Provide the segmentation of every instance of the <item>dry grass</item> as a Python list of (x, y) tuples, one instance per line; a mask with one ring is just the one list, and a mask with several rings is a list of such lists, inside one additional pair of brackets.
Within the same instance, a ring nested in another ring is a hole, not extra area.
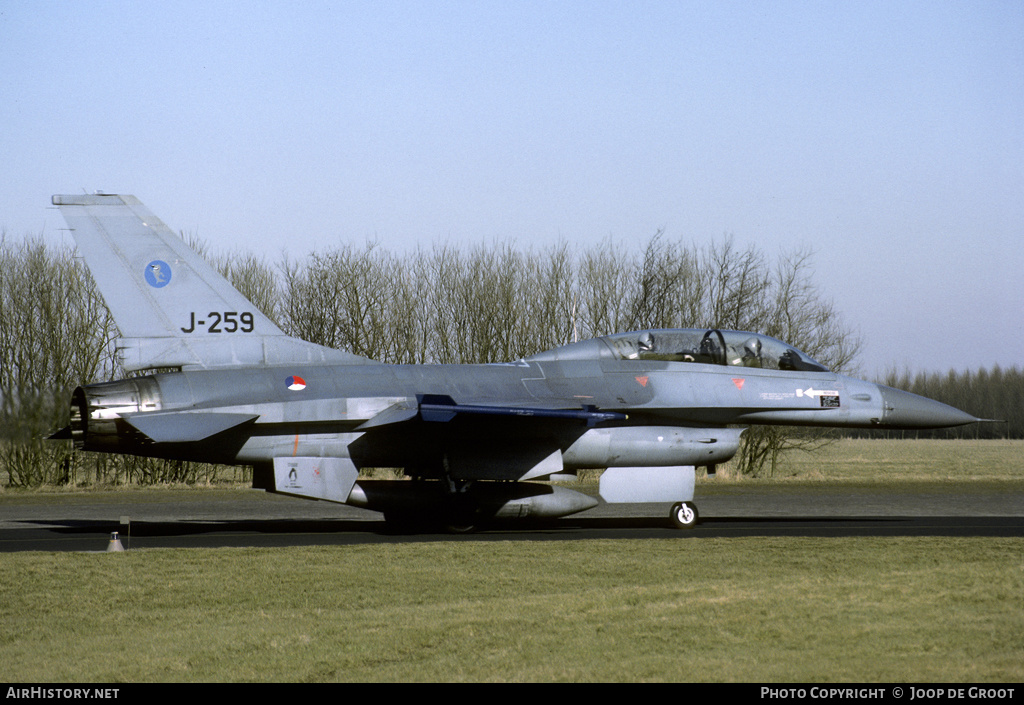
[(968, 482), (991, 481), (1024, 482), (1024, 440), (916, 440), (844, 439), (824, 446), (812, 452), (795, 451), (784, 455), (774, 476), (755, 479), (738, 476), (728, 463), (720, 467), (716, 481), (763, 483), (767, 482), (824, 481), (835, 483), (850, 482)]
[(123, 554), (6, 554), (0, 574), (0, 662), (8, 679), (27, 682), (294, 681), (1020, 681), (1024, 676), (1024, 542), (1015, 539), (881, 538), (827, 539), (781, 538), (629, 541), (416, 543), (291, 549), (141, 550)]

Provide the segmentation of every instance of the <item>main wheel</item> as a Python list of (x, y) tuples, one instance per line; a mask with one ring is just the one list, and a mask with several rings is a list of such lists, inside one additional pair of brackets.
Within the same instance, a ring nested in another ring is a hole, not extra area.
[(696, 506), (691, 502), (682, 502), (675, 504), (672, 508), (670, 516), (674, 526), (679, 529), (690, 529), (697, 525), (699, 519), (699, 515)]
[(445, 522), (444, 528), (447, 533), (454, 534), (468, 534), (476, 532), (479, 526), (468, 519), (452, 518)]

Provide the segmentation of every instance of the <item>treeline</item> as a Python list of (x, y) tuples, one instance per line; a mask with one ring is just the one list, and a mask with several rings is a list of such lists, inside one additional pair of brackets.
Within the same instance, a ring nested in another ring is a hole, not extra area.
[(1006, 438), (1019, 439), (1024, 438), (1024, 371), (1015, 366), (1005, 370), (996, 365), (989, 369), (980, 369), (976, 371), (950, 371), (946, 373), (917, 373), (890, 371), (879, 381), (884, 384), (946, 403), (982, 419), (989, 419), (993, 422), (932, 431), (897, 432), (873, 432), (888, 437), (919, 438), (959, 438), (982, 439)]
[(859, 346), (811, 280), (809, 253), (802, 251), (771, 259), (755, 248), (737, 249), (730, 239), (704, 249), (669, 241), (658, 233), (644, 245), (631, 247), (607, 243), (579, 253), (563, 243), (541, 250), (521, 251), (509, 245), (480, 245), (461, 250), (446, 244), (400, 256), (372, 244), (359, 248), (344, 246), (274, 267), (250, 257), (223, 260), (221, 267), (236, 285), (291, 335), (389, 363), (467, 363), (508, 361), (578, 340), (610, 333), (656, 327), (716, 327), (760, 331), (792, 342), (833, 367), (849, 367)]
[[(609, 333), (648, 328), (701, 327), (758, 331), (791, 343), (837, 371), (851, 372), (860, 343), (813, 280), (808, 249), (771, 256), (755, 247), (738, 247), (729, 237), (703, 247), (656, 235), (635, 245), (606, 242), (586, 250), (563, 243), (526, 250), (503, 244), (458, 247), (442, 244), (401, 255), (375, 244), (339, 246), (275, 262), (250, 254), (211, 255), (201, 243), (190, 242), (243, 293), (290, 335), (391, 363), (456, 363), (509, 361), (570, 342)], [(76, 453), (69, 444), (44, 440), (67, 422), (69, 393), (79, 384), (123, 377), (112, 348), (117, 331), (83, 264), (70, 246), (46, 246), (40, 238), (14, 240), (0, 235), (0, 467), (9, 485), (109, 482), (197, 481), (212, 470), (201, 465)], [(747, 433), (739, 457), (742, 472), (758, 473), (788, 448), (816, 443), (816, 435), (762, 426)]]

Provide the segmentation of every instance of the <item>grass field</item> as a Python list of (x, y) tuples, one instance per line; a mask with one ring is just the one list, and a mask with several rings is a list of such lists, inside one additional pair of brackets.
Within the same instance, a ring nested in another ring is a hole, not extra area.
[(1024, 482), (1024, 440), (894, 440), (848, 439), (825, 446), (811, 453), (795, 452), (786, 455), (773, 480), (818, 480), (830, 482), (980, 482), (995, 481)]
[(1005, 539), (787, 539), (423, 543), (329, 548), (269, 549), (147, 550), (116, 554), (9, 554), (2, 557), (0, 662), (5, 679), (28, 682), (253, 681), (941, 681), (1020, 681), (1024, 676), (1024, 586), (1021, 541)]
[[(21, 553), (0, 555), (0, 672), (4, 680), (27, 682), (256, 681), (505, 681), (1018, 682), (1024, 679), (1024, 540), (999, 538), (696, 538), (683, 540), (527, 542), (443, 542), (277, 549), (134, 550), (124, 553)], [(1020, 441), (849, 441), (788, 465), (775, 482), (896, 483), (1000, 483), (1019, 493), (1024, 487)], [(28, 498), (8, 491), (0, 503)]]

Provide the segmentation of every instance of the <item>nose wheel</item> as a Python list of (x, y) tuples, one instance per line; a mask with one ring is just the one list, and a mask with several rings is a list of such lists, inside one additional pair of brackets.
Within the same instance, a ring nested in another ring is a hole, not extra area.
[(699, 520), (699, 515), (696, 505), (688, 501), (677, 503), (673, 505), (670, 516), (672, 522), (676, 529), (690, 529), (696, 526)]

